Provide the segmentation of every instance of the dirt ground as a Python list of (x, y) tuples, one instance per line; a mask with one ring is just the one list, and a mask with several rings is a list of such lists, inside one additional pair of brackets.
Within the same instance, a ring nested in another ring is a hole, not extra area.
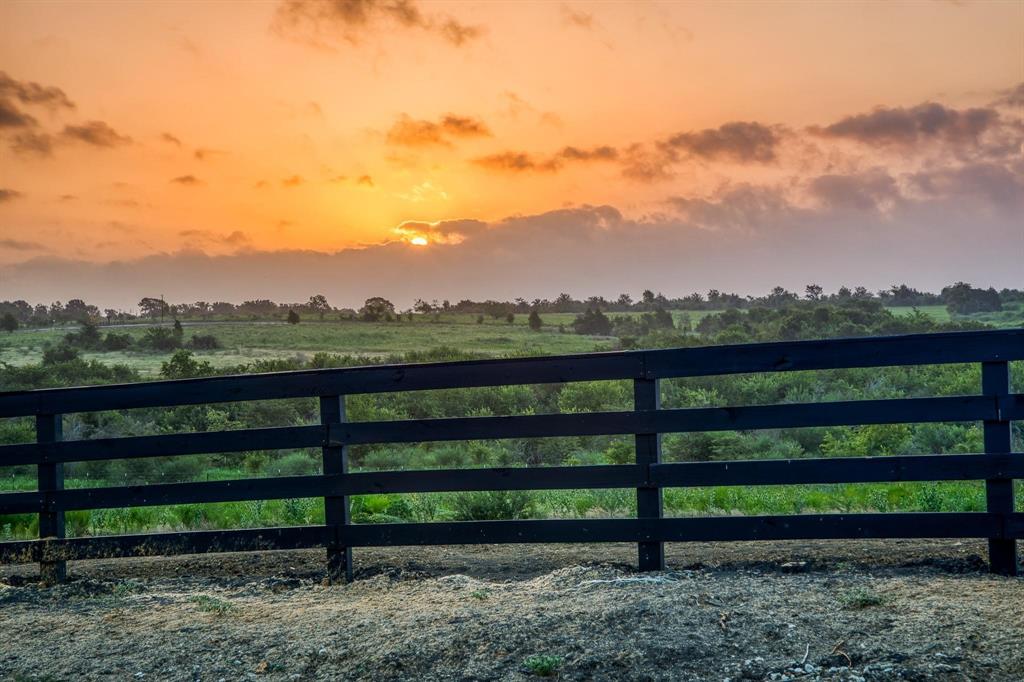
[(71, 563), (69, 583), (48, 589), (37, 584), (35, 566), (0, 567), (0, 680), (407, 680), (527, 680), (544, 675), (570, 680), (1024, 680), (1024, 580), (987, 575), (983, 543), (947, 541), (864, 541), (668, 545), (668, 572), (636, 574), (634, 546), (619, 545), (410, 548), (356, 551), (356, 580), (349, 585), (325, 586), (323, 552), (305, 551)]

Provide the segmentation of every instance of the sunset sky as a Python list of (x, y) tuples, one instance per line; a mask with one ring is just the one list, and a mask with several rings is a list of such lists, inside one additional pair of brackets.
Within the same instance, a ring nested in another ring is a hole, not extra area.
[(714, 288), (757, 294), (776, 284), (800, 290), (807, 282), (880, 288), (900, 281), (931, 290), (960, 279), (986, 286), (1024, 286), (1024, 1), (623, 3), (362, 1), (358, 2), (7, 2), (0, 3), (0, 297), (42, 301), (80, 297), (105, 305), (129, 307), (146, 294), (175, 300), (304, 299), (316, 292), (349, 307), (378, 293), (406, 306), (412, 299), (611, 295), (653, 288), (674, 296)]

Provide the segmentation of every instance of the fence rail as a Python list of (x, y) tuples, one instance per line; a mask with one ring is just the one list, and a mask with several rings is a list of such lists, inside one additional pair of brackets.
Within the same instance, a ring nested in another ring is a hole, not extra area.
[[(37, 491), (0, 494), (0, 514), (38, 513), (41, 539), (0, 543), (0, 562), (39, 562), (45, 580), (63, 580), (67, 559), (320, 547), (326, 549), (331, 579), (351, 577), (351, 548), (363, 546), (535, 542), (636, 542), (642, 571), (664, 567), (664, 542), (714, 540), (954, 537), (988, 538), (992, 571), (1010, 575), (1017, 572), (1016, 540), (1024, 537), (1024, 515), (1014, 509), (1013, 479), (1024, 478), (1024, 456), (1012, 452), (1011, 421), (1024, 420), (1024, 394), (1011, 393), (1009, 361), (1024, 360), (1024, 329), (606, 353), (537, 358), (363, 367), (0, 393), (0, 418), (35, 416), (38, 442), (0, 446), (0, 466), (35, 465), (39, 473)], [(660, 379), (745, 373), (938, 364), (982, 363), (982, 384), (978, 395), (705, 408), (661, 409)], [(986, 480), (986, 513), (915, 513), (663, 518), (661, 489), (673, 487), (942, 480)], [(982, 422), (985, 452), (976, 454), (804, 459), (662, 463), (660, 438), (663, 433), (929, 422)], [(349, 522), (349, 497), (369, 493), (428, 492), (574, 488), (635, 488), (637, 497), (636, 519), (503, 521), (361, 525)], [(614, 412), (355, 422), (347, 421), (344, 396), (369, 393), (583, 381), (632, 379), (635, 410)], [(412, 471), (348, 472), (348, 446), (364, 444), (634, 434), (637, 463), (626, 465)], [(71, 510), (290, 498), (324, 498), (326, 523), (321, 526), (64, 538), (64, 514)], [(62, 440), (62, 415), (69, 413), (302, 397), (320, 399), (320, 425), (71, 441)], [(297, 448), (322, 448), (322, 475), (78, 489), (64, 489), (64, 462)]]

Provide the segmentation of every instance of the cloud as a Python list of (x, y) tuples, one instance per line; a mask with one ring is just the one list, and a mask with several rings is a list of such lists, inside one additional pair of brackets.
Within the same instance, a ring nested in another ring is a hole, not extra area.
[(564, 3), (561, 7), (561, 12), (564, 23), (570, 26), (581, 28), (586, 30), (590, 30), (594, 28), (595, 22), (592, 14), (579, 10), (574, 9)]
[(387, 143), (398, 146), (415, 147), (436, 145), (451, 146), (451, 138), (491, 137), (491, 132), (485, 123), (475, 118), (448, 114), (437, 121), (416, 120), (403, 113), (387, 133)]
[(188, 239), (190, 246), (217, 246), (221, 245), (226, 246), (241, 247), (249, 244), (251, 240), (247, 234), (239, 230), (233, 231), (227, 234), (219, 234), (207, 230), (197, 229), (187, 229), (179, 231), (178, 236)]
[(10, 100), (0, 99), (0, 128), (27, 128), (37, 126), (37, 121), (34, 117), (18, 110)]
[(422, 30), (437, 36), (455, 46), (462, 46), (481, 36), (483, 27), (465, 24), (446, 14), (424, 14), (414, 0), (285, 0), (278, 5), (272, 25), (273, 30), (283, 36), (304, 41), (319, 46), (329, 45), (341, 40), (356, 45), (369, 35), (389, 31), (393, 28)]
[(744, 163), (770, 163), (776, 160), (776, 149), (782, 139), (778, 129), (756, 122), (730, 122), (713, 129), (679, 133), (660, 143), (661, 147), (669, 152), (673, 159), (678, 152), (709, 160), (720, 160)]
[(24, 196), (21, 192), (11, 189), (4, 188), (0, 188), (0, 203), (4, 203), (9, 202)]
[(849, 116), (825, 127), (813, 127), (808, 130), (822, 137), (852, 140), (866, 145), (911, 148), (925, 142), (940, 141), (954, 145), (971, 144), (977, 143), (982, 134), (996, 127), (999, 121), (999, 113), (992, 108), (971, 108), (963, 110), (956, 110), (934, 102), (930, 102), (907, 108), (899, 107), (893, 108), (879, 107), (869, 113)]
[(104, 148), (112, 148), (133, 143), (131, 138), (120, 134), (103, 121), (94, 120), (78, 125), (66, 125), (61, 134), (64, 139), (78, 141), (94, 146)]
[(197, 186), (205, 184), (195, 176), (190, 174), (176, 177), (171, 179), (170, 183), (186, 186)]
[(362, 175), (357, 178), (356, 183), (361, 186), (374, 187), (374, 182), (371, 176), (367, 175)]
[(827, 207), (835, 209), (864, 211), (885, 210), (901, 199), (901, 194), (895, 179), (882, 169), (875, 169), (866, 172), (848, 175), (830, 174), (815, 177), (809, 183), (808, 189), (811, 197), (817, 200)]
[(5, 296), (39, 300), (65, 300), (69, 291), (101, 306), (131, 306), (143, 291), (162, 291), (172, 300), (250, 299), (303, 300), (309, 296), (312, 281), (332, 300), (352, 308), (371, 296), (382, 295), (404, 307), (417, 298), (549, 298), (564, 290), (576, 296), (634, 294), (647, 287), (673, 296), (712, 288), (758, 294), (777, 284), (796, 291), (812, 280), (832, 289), (842, 284), (881, 288), (900, 280), (932, 291), (959, 279), (994, 287), (1020, 286), (1020, 214), (990, 211), (990, 197), (977, 193), (951, 197), (936, 183), (933, 196), (900, 200), (886, 213), (840, 209), (820, 203), (805, 206), (787, 199), (788, 189), (736, 184), (704, 200), (682, 199), (675, 213), (633, 220), (611, 206), (581, 206), (488, 222), (469, 220), (403, 223), (404, 234), (426, 233), (431, 244), (424, 249), (399, 241), (335, 252), (242, 250), (231, 255), (208, 255), (196, 250), (104, 264), (39, 257), (5, 267)]
[(38, 242), (13, 239), (0, 239), (0, 249), (3, 249), (13, 251), (32, 251), (45, 250), (44, 246)]
[(14, 135), (10, 137), (9, 142), (11, 150), (20, 155), (31, 156), (47, 157), (52, 155), (53, 143), (53, 139), (48, 133), (37, 133), (30, 131), (25, 131)]
[(928, 200), (941, 199), (972, 200), (1009, 215), (1019, 215), (1024, 209), (1024, 164), (1019, 164), (1016, 169), (994, 163), (981, 162), (950, 168), (935, 168), (920, 171), (909, 175), (909, 189)]
[(9, 76), (6, 72), (0, 71), (0, 98), (14, 98), (26, 105), (43, 106), (52, 109), (64, 108), (74, 110), (75, 105), (60, 88), (44, 86), (34, 82), (18, 81)]
[(302, 176), (294, 175), (289, 177), (282, 180), (281, 185), (286, 188), (297, 187), (305, 182)]
[(619, 157), (618, 150), (610, 146), (603, 145), (590, 148), (567, 146), (554, 154), (546, 157), (538, 157), (525, 152), (507, 151), (476, 158), (472, 161), (477, 165), (490, 170), (508, 172), (554, 172), (560, 170), (568, 163), (582, 163), (606, 161), (616, 161)]
[(226, 154), (227, 152), (223, 150), (208, 148), (197, 148), (194, 152), (194, 156), (198, 161), (203, 161), (212, 156)]
[(999, 97), (993, 101), (992, 106), (1000, 106), (1019, 109), (1024, 107), (1024, 81), (1014, 87), (999, 92)]
[(178, 147), (184, 146), (179, 138), (172, 134), (165, 132), (160, 135), (162, 141), (172, 144)]

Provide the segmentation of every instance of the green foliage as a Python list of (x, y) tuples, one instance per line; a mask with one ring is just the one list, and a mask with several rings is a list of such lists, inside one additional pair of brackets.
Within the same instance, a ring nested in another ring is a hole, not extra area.
[(528, 323), (530, 329), (534, 331), (540, 331), (543, 325), (543, 321), (535, 308), (529, 312)]
[(288, 324), (295, 325), (300, 323), (300, 316), (293, 310), (289, 310), (287, 316), (287, 320)]
[(161, 364), (161, 375), (169, 379), (177, 379), (192, 378), (214, 374), (213, 366), (208, 362), (196, 360), (192, 352), (182, 349), (176, 351), (169, 360)]
[(196, 605), (200, 611), (217, 616), (225, 616), (235, 611), (236, 607), (228, 601), (215, 597), (207, 595), (192, 595), (188, 600)]
[(11, 333), (18, 329), (20, 324), (17, 318), (12, 313), (6, 312), (0, 319), (0, 329), (9, 333)]
[(534, 510), (534, 503), (531, 493), (524, 491), (486, 491), (463, 493), (454, 495), (452, 507), (455, 519), (460, 521), (483, 520), (511, 520), (529, 518)]
[(576, 317), (572, 324), (574, 332), (578, 334), (605, 336), (611, 335), (612, 331), (612, 324), (608, 317), (603, 314), (600, 309), (594, 308), (588, 308), (584, 313)]
[(840, 603), (844, 608), (854, 610), (860, 610), (871, 607), (883, 605), (887, 600), (883, 596), (866, 587), (860, 587), (845, 592), (840, 595)]
[(526, 671), (535, 676), (542, 677), (550, 677), (556, 674), (564, 661), (560, 656), (550, 655), (531, 655), (524, 660), (523, 664)]

